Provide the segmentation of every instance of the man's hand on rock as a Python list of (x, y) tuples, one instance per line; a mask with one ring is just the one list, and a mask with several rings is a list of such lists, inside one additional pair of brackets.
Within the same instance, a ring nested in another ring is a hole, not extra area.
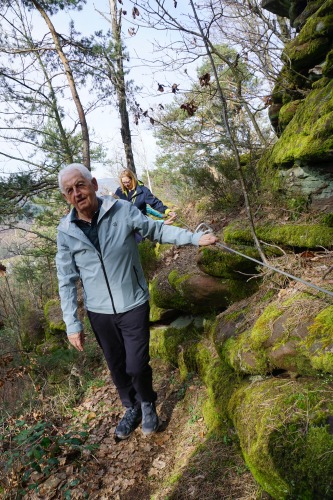
[(203, 235), (202, 235), (199, 241), (199, 246), (206, 246), (215, 244), (218, 240), (218, 238), (212, 233), (207, 233)]

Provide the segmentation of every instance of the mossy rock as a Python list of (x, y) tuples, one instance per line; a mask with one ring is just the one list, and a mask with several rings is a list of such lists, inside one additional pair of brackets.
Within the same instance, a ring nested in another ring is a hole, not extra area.
[[(280, 73), (277, 78), (277, 81), (272, 91), (272, 102), (275, 104), (280, 104), (280, 108), (277, 108), (278, 113), (283, 105), (291, 101), (304, 98), (304, 94), (300, 93), (300, 89), (303, 89), (306, 84), (303, 77), (290, 69), (290, 65), (285, 65), (282, 69)], [(269, 114), (270, 116), (270, 109)]]
[(230, 421), (227, 411), (228, 402), (234, 390), (239, 384), (239, 379), (234, 371), (218, 356), (213, 343), (204, 335), (202, 318), (186, 316), (179, 318), (169, 326), (151, 327), (150, 353), (152, 357), (159, 357), (179, 367), (182, 379), (186, 379), (191, 373), (198, 373), (207, 388), (207, 400), (203, 409), (203, 414), (206, 424), (211, 431), (222, 431), (230, 426)]
[(246, 324), (246, 318), (251, 306), (249, 305), (247, 300), (243, 300), (232, 306), (216, 317), (211, 329), (211, 335), (217, 351), (220, 355), (224, 344), (229, 338), (236, 339), (244, 330), (244, 324)]
[(188, 305), (186, 299), (183, 297), (173, 288), (171, 286), (167, 279), (165, 279), (164, 275), (158, 275), (150, 284), (150, 297), (151, 307), (155, 308), (155, 307), (166, 310), (171, 309), (182, 311), (188, 311)]
[(331, 46), (331, 37), (333, 33), (333, 15), (322, 13), (320, 9), (313, 16), (309, 17), (298, 36), (285, 47), (282, 59), (289, 64), (290, 63), (292, 68), (297, 71), (302, 71), (309, 69), (322, 61), (327, 53)]
[[(333, 244), (333, 229), (321, 224), (285, 224), (281, 225), (273, 225), (257, 226), (256, 231), (258, 238), (266, 242), (275, 244), (287, 248), (297, 249), (310, 248), (314, 249), (318, 247), (332, 248)], [(250, 244), (253, 240), (250, 230), (244, 228), (239, 225), (235, 224), (227, 226), (224, 230), (224, 238), (227, 243), (242, 244)]]
[(183, 275), (174, 270), (169, 275), (169, 281), (172, 287), (183, 297), (187, 299), (189, 310), (193, 313), (210, 313), (223, 310), (231, 304), (253, 294), (258, 289), (258, 284), (253, 280), (249, 282), (245, 283), (238, 280), (230, 279), (221, 279), (205, 274), (189, 274)]
[(147, 282), (153, 274), (157, 269), (160, 258), (159, 252), (161, 251), (160, 245), (158, 246), (153, 242), (147, 239), (145, 239), (138, 244), (138, 248), (140, 257), (140, 260)]
[[(323, 302), (306, 294), (294, 293), (286, 300), (277, 300), (268, 305), (255, 321), (252, 327), (242, 331), (236, 331), (234, 324), (234, 318), (230, 318), (231, 324), (229, 335), (224, 334), (223, 329), (228, 329), (228, 314), (224, 315), (217, 320), (216, 331), (220, 332), (216, 341), (219, 350), (232, 368), (237, 372), (246, 374), (263, 375), (270, 373), (277, 369), (286, 371), (293, 374), (310, 375), (315, 375), (320, 368), (316, 366), (313, 360), (314, 355), (307, 345), (310, 330), (316, 316), (323, 306)], [(318, 346), (320, 335), (312, 341)], [(315, 355), (322, 357), (324, 353), (323, 349)]]
[(278, 116), (279, 127), (282, 132), (288, 124), (293, 118), (297, 109), (299, 106), (303, 101), (304, 100), (298, 99), (285, 104), (280, 110), (279, 117)]
[(292, 24), (294, 28), (300, 30), (308, 19), (315, 14), (318, 9), (320, 8), (323, 3), (323, 0), (312, 0), (314, 1), (309, 1), (305, 7), (302, 11), (294, 20)]
[(66, 335), (66, 326), (63, 320), (63, 316), (59, 299), (51, 299), (45, 304), (44, 309), (44, 314), (46, 321), (46, 340), (52, 340), (53, 337), (57, 337), (60, 339), (64, 339)]
[(333, 49), (329, 51), (326, 57), (324, 66), (323, 67), (323, 73), (324, 77), (332, 78), (333, 76)]
[(150, 312), (149, 321), (152, 323), (169, 323), (169, 322), (174, 320), (180, 314), (176, 311), (178, 310), (170, 309), (164, 309), (157, 307), (155, 303), (151, 300), (150, 301)]
[(207, 339), (203, 339), (197, 344), (196, 355), (196, 363), (198, 372), (206, 387), (208, 397), (203, 409), (203, 414), (206, 424), (210, 431), (221, 431), (230, 427), (231, 420), (230, 420), (227, 409), (229, 401), (234, 391), (239, 385), (240, 381), (236, 374), (223, 360), (219, 358), (212, 342)]
[(333, 82), (331, 79), (326, 86), (312, 90), (301, 105), (297, 109), (294, 117), (286, 127), (281, 136), (272, 149), (269, 159), (264, 161), (280, 167), (288, 167), (293, 165), (295, 161), (318, 164), (318, 162), (327, 161), (332, 158), (333, 142)]
[(229, 413), (237, 432), (245, 460), (255, 478), (265, 491), (278, 500), (297, 499), (333, 499), (333, 437), (330, 423), (333, 418), (333, 391), (331, 385), (317, 380), (306, 379), (286, 380), (270, 378), (265, 380), (243, 385), (232, 394), (228, 407)]
[[(216, 247), (205, 247), (200, 249), (197, 259), (197, 264), (200, 269), (207, 274), (217, 277), (243, 281), (247, 280), (249, 274), (257, 274), (258, 272), (257, 268), (258, 264), (239, 255)], [(258, 252), (252, 247), (241, 246), (236, 248), (236, 250), (243, 254), (258, 260), (259, 258)]]
[(150, 353), (152, 357), (159, 357), (171, 363), (176, 366), (178, 366), (178, 357), (180, 350), (186, 351), (188, 347), (190, 349), (194, 342), (198, 342), (203, 332), (203, 323), (201, 317), (183, 316), (166, 326), (153, 326), (150, 331)]
[(309, 333), (304, 341), (304, 345), (307, 350), (308, 356), (312, 366), (314, 369), (333, 374), (333, 306), (329, 306), (321, 311), (314, 319), (314, 320), (308, 329)]
[(153, 306), (162, 309), (173, 309), (194, 314), (198, 314), (218, 312), (224, 310), (231, 304), (251, 295), (257, 290), (258, 284), (253, 280), (248, 283), (242, 283), (238, 281), (230, 279), (221, 279), (202, 273), (194, 272), (182, 274), (176, 270), (172, 270), (167, 277), (164, 272), (159, 275), (151, 282), (150, 289), (151, 302)]

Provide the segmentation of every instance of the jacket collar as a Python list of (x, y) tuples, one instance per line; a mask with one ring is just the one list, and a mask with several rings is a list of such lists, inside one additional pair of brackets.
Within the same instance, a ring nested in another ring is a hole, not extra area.
[[(68, 234), (71, 234), (77, 236), (81, 234), (84, 236), (84, 233), (78, 228), (74, 222), (76, 215), (74, 208), (72, 208), (70, 212), (66, 216), (62, 218), (58, 226), (58, 230)], [(99, 212), (98, 223), (117, 201), (116, 199), (111, 196), (106, 196), (99, 199), (102, 199), (102, 204), (100, 208)]]

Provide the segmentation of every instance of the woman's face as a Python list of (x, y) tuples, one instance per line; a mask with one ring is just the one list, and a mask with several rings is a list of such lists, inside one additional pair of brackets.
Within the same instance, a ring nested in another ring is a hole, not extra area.
[(132, 180), (127, 176), (125, 176), (121, 178), (121, 181), (124, 187), (128, 190), (130, 190), (132, 186)]

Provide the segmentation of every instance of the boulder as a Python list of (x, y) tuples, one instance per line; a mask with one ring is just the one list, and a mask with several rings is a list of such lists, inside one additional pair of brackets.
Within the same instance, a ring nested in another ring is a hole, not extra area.
[(201, 314), (205, 312), (209, 313), (226, 309), (230, 304), (252, 294), (257, 288), (257, 284), (253, 281), (246, 283), (230, 279), (219, 279), (212, 276), (194, 271), (186, 274), (180, 274), (176, 269), (167, 274), (162, 272), (155, 278), (151, 284), (151, 300), (155, 306), (164, 309), (174, 309), (181, 311)]
[(259, 316), (251, 327), (242, 320), (242, 313), (237, 317), (239, 324), (237, 329), (236, 317), (230, 318), (227, 313), (217, 318), (215, 329), (215, 341), (218, 350), (236, 372), (255, 375), (265, 375), (280, 370), (304, 376), (315, 375), (319, 371), (333, 373), (333, 306), (324, 309), (322, 301), (304, 293), (291, 292), (290, 297), (286, 300), (278, 299), (269, 304)]
[(238, 435), (245, 460), (256, 480), (274, 499), (281, 500), (292, 498), (307, 499), (333, 499), (333, 432), (330, 423), (333, 419), (333, 390), (329, 383), (308, 379), (286, 380), (275, 378), (269, 378), (264, 380), (244, 384), (241, 388), (235, 390), (229, 401), (228, 410)]

